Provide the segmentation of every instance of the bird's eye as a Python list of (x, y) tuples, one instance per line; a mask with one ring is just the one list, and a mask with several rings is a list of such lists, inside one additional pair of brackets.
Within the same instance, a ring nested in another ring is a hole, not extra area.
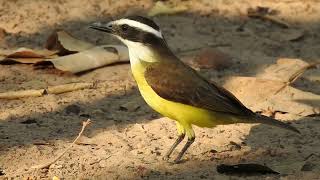
[(121, 30), (123, 31), (127, 31), (129, 28), (130, 27), (126, 24), (122, 25), (121, 26)]

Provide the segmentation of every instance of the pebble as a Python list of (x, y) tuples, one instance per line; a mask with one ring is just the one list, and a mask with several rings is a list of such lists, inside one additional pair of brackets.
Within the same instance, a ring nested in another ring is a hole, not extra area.
[(74, 104), (67, 106), (65, 109), (66, 114), (79, 114), (81, 110), (81, 108), (77, 105)]

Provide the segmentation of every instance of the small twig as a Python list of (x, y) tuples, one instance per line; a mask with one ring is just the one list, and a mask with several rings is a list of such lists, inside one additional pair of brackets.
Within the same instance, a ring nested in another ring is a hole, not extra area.
[(91, 123), (91, 121), (89, 118), (88, 120), (83, 122), (81, 131), (80, 131), (78, 135), (69, 147), (66, 148), (62, 153), (52, 160), (46, 163), (38, 165), (32, 166), (31, 169), (40, 169), (49, 167), (50, 165), (54, 163), (59, 159), (68, 151), (73, 147), (81, 136), (84, 131), (85, 127)]
[(273, 16), (267, 15), (254, 14), (250, 14), (249, 17), (258, 18), (260, 19), (269, 21), (279, 25), (285, 28), (289, 28), (290, 26), (290, 25), (282, 20), (279, 19)]
[(33, 172), (35, 170), (44, 169), (42, 168), (47, 168), (52, 164), (54, 163), (63, 156), (66, 152), (72, 148), (75, 143), (76, 145), (76, 143), (83, 133), (87, 125), (88, 125), (92, 122), (91, 121), (89, 118), (87, 121), (83, 121), (82, 128), (78, 135), (69, 147), (65, 149), (62, 153), (52, 160), (44, 164), (36, 165), (31, 167), (29, 170), (25, 171), (17, 171), (20, 173), (16, 173), (12, 175), (9, 175), (15, 177), (20, 176), (24, 174), (27, 174)]
[(294, 82), (306, 71), (310, 69), (315, 68), (320, 64), (320, 62), (314, 62), (316, 63), (309, 64), (301, 68), (291, 75), (288, 81), (283, 84), (284, 85), (280, 87), (275, 93), (276, 94), (277, 94), (285, 88)]
[(74, 91), (83, 89), (94, 88), (96, 85), (96, 83), (84, 83), (78, 82), (80, 83), (71, 83), (53, 86), (50, 86), (44, 89), (40, 89), (36, 90), (33, 89), (27, 90), (11, 91), (0, 93), (0, 99), (16, 99), (28, 97), (37, 97), (42, 96), (46, 94), (59, 94)]
[(258, 6), (257, 7), (253, 9), (254, 8), (249, 8), (247, 11), (248, 18), (249, 17), (254, 18), (258, 18), (264, 20), (266, 20), (279, 25), (285, 28), (289, 28), (291, 26), (288, 23), (272, 15), (276, 14), (278, 13), (274, 10), (272, 10), (268, 7), (264, 7)]
[(231, 46), (231, 44), (223, 43), (219, 44), (213, 44), (202, 47), (199, 47), (188, 49), (178, 51), (177, 54), (181, 54), (188, 53), (193, 51), (197, 51), (205, 48), (212, 47), (224, 47)]

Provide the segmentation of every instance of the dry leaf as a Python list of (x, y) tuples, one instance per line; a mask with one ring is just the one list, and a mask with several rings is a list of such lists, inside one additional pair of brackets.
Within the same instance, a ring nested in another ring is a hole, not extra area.
[[(113, 45), (106, 45), (102, 46), (98, 46), (78, 53), (60, 57), (53, 59), (48, 60), (46, 61), (52, 62), (55, 68), (56, 68), (63, 71), (67, 71), (73, 73), (77, 73), (89, 70), (108, 65), (114, 63), (123, 62), (127, 62), (129, 61), (129, 57), (127, 48), (125, 46)], [(40, 65), (42, 64), (41, 62)]]
[(154, 16), (164, 14), (174, 14), (186, 11), (188, 8), (187, 6), (179, 5), (179, 4), (176, 6), (165, 4), (165, 3), (161, 1), (157, 1), (153, 7), (149, 10), (148, 15), (149, 16)]
[[(16, 50), (1, 50), (0, 53), (0, 64), (4, 64), (21, 63), (27, 63), (31, 64), (42, 61), (45, 59), (53, 58), (57, 56), (56, 55), (57, 51), (43, 50), (34, 50), (26, 48), (20, 48)], [(2, 56), (2, 60), (1, 58)]]
[(277, 90), (283, 86), (283, 82), (252, 77), (232, 77), (226, 82), (224, 86), (229, 90), (242, 102), (248, 107), (254, 111), (262, 111), (270, 108), (276, 111), (286, 112), (302, 116), (314, 115), (315, 114), (320, 114), (320, 96), (309, 92), (305, 92), (295, 88), (289, 86), (285, 89), (277, 94), (274, 94)]
[(263, 72), (257, 75), (258, 78), (273, 80), (285, 82), (288, 82), (294, 73), (298, 71), (300, 69), (310, 64), (306, 62), (299, 59), (280, 58), (280, 59), (277, 60), (276, 64), (270, 65), (269, 67), (265, 68)]
[(89, 49), (93, 47), (94, 47), (94, 45), (90, 43), (74, 38), (73, 36), (66, 32), (62, 30), (57, 30), (52, 33), (47, 40), (45, 47), (50, 50), (56, 50), (60, 56), (71, 54)]

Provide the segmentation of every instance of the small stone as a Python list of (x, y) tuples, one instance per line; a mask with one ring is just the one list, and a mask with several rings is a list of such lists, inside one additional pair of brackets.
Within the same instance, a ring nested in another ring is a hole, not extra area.
[(78, 105), (72, 104), (74, 105), (70, 105), (65, 108), (65, 112), (68, 114), (79, 114), (81, 110), (81, 109)]
[(28, 119), (19, 123), (24, 124), (33, 124), (38, 122), (34, 119)]
[(316, 165), (310, 162), (307, 162), (302, 166), (301, 171), (312, 171), (314, 168), (315, 166)]
[(140, 106), (137, 102), (133, 101), (129, 102), (128, 102), (122, 105), (121, 105), (119, 109), (123, 111), (133, 112), (137, 111), (140, 107)]
[(97, 116), (102, 116), (106, 114), (100, 109), (96, 109), (92, 111), (92, 115), (93, 114)]

